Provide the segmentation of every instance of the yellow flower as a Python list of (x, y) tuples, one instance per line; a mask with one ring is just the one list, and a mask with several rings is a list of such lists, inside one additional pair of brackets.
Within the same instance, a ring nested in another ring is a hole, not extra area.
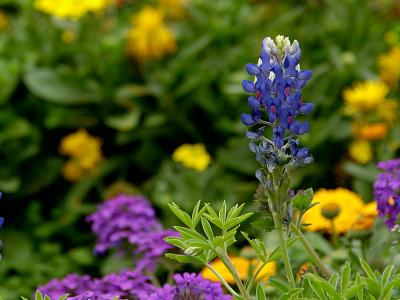
[(63, 42), (67, 44), (71, 43), (75, 39), (75, 35), (74, 31), (70, 30), (66, 30), (62, 32), (62, 36), (61, 37)]
[(377, 203), (374, 201), (365, 205), (363, 209), (356, 220), (354, 222), (351, 229), (353, 231), (367, 231), (371, 229), (374, 223), (375, 219), (378, 214), (377, 207)]
[(355, 135), (361, 139), (363, 139), (373, 141), (379, 140), (384, 138), (387, 134), (389, 128), (387, 123), (381, 122), (380, 123), (364, 124), (363, 125), (359, 124), (355, 124), (353, 127), (353, 131), (354, 135)]
[(51, 0), (35, 0), (34, 4), (35, 8), (41, 11), (52, 15), (62, 19), (72, 19), (76, 20), (88, 13), (91, 12), (97, 13), (103, 10), (113, 2), (109, 0)]
[(349, 114), (357, 114), (365, 112), (375, 111), (386, 99), (389, 89), (384, 83), (377, 81), (367, 81), (363, 82), (359, 82), (354, 84), (352, 88), (345, 89), (343, 95), (345, 102), (345, 112)]
[(4, 11), (0, 10), (0, 31), (3, 32), (7, 31), (9, 28), (9, 19), (7, 15)]
[(312, 203), (319, 203), (306, 212), (303, 218), (303, 224), (311, 224), (305, 228), (311, 231), (322, 231), (331, 233), (331, 221), (322, 215), (321, 208), (322, 207), (330, 203), (334, 203), (340, 208), (340, 212), (333, 221), (337, 233), (345, 233), (350, 230), (353, 224), (363, 210), (364, 204), (360, 196), (353, 192), (344, 188), (338, 188), (333, 190), (323, 189), (318, 190), (314, 195)]
[(387, 84), (392, 87), (396, 87), (398, 81), (400, 77), (400, 67), (399, 69), (400, 61), (400, 46), (393, 46), (388, 53), (380, 55), (378, 58), (378, 62), (380, 77)]
[(209, 165), (211, 161), (211, 156), (207, 152), (205, 146), (202, 144), (183, 144), (175, 150), (171, 158), (176, 162), (182, 163), (185, 167), (193, 169), (200, 172), (206, 169)]
[(358, 163), (365, 164), (372, 160), (373, 154), (373, 152), (372, 148), (370, 144), (367, 140), (363, 140), (359, 139), (352, 142), (349, 148), (349, 154), (351, 158)]
[(133, 17), (132, 20), (133, 28), (128, 33), (128, 38), (127, 53), (140, 60), (145, 60), (151, 58), (161, 58), (168, 54), (176, 51), (176, 42), (173, 34), (164, 22), (164, 15), (162, 10), (149, 7), (146, 7)]
[[(248, 279), (250, 273), (256, 270), (261, 266), (261, 262), (254, 259), (252, 260), (242, 257), (231, 256), (230, 258), (238, 273), (241, 280), (243, 281)], [(230, 284), (234, 284), (235, 280), (231, 274), (220, 259), (215, 259), (210, 265), (216, 272), (220, 274), (225, 281)], [(276, 274), (276, 262), (270, 262), (264, 266), (258, 275), (256, 280), (262, 280), (267, 283), (268, 278)], [(211, 270), (205, 267), (201, 272), (202, 276), (206, 279), (213, 281), (220, 281), (215, 274), (211, 272)]]
[(159, 0), (160, 7), (168, 14), (177, 19), (183, 18), (186, 14), (185, 5), (188, 1), (186, 0)]
[(61, 141), (59, 149), (60, 154), (65, 155), (70, 157), (69, 161), (64, 165), (63, 174), (66, 179), (72, 181), (78, 180), (86, 175), (96, 169), (103, 159), (101, 148), (101, 140), (88, 134), (85, 129), (80, 129), (76, 132), (65, 136)]

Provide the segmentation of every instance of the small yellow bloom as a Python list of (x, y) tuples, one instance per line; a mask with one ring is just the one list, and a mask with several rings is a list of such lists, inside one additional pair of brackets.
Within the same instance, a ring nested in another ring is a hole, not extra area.
[(183, 164), (186, 168), (191, 168), (199, 172), (204, 171), (209, 165), (211, 161), (211, 156), (207, 152), (205, 146), (202, 144), (183, 144), (174, 151), (172, 158), (175, 162), (179, 162)]
[(349, 148), (349, 154), (351, 158), (358, 163), (365, 164), (372, 160), (373, 155), (373, 151), (371, 146), (369, 142), (365, 140), (356, 140), (352, 142)]
[(385, 102), (389, 89), (384, 83), (377, 81), (366, 81), (364, 82), (359, 82), (354, 84), (352, 88), (345, 89), (343, 95), (345, 102), (345, 112), (350, 115), (357, 114), (374, 111), (378, 109), (378, 106)]
[(392, 206), (395, 204), (395, 201), (391, 196), (388, 200), (388, 204)]
[(101, 140), (88, 134), (85, 129), (80, 129), (76, 132), (68, 135), (61, 140), (59, 150), (60, 154), (65, 155), (70, 157), (70, 159), (65, 165), (63, 171), (64, 177), (68, 180), (72, 181), (79, 180), (87, 174), (95, 170), (102, 161), (103, 157), (101, 149)]
[(132, 20), (133, 28), (128, 33), (128, 40), (127, 51), (129, 55), (131, 55), (140, 60), (145, 60), (151, 58), (161, 58), (168, 54), (176, 51), (176, 42), (173, 34), (164, 22), (164, 15), (161, 9), (157, 9), (149, 7), (146, 7), (137, 14), (133, 16)]
[(355, 134), (358, 138), (373, 141), (384, 139), (387, 134), (389, 128), (387, 124), (383, 122), (379, 123), (366, 124), (360, 125), (356, 124), (353, 128), (354, 136)]
[(387, 84), (392, 87), (396, 87), (398, 81), (400, 77), (400, 67), (399, 69), (400, 61), (400, 46), (393, 46), (388, 53), (383, 54), (378, 57), (378, 62), (380, 77)]
[(7, 15), (4, 11), (0, 10), (0, 31), (3, 32), (7, 31), (9, 28), (9, 19)]
[(330, 203), (336, 204), (340, 209), (340, 211), (336, 218), (333, 220), (336, 232), (339, 233), (345, 233), (351, 229), (355, 221), (362, 212), (364, 208), (364, 204), (360, 196), (350, 190), (343, 188), (338, 188), (333, 190), (321, 189), (316, 192), (311, 203), (319, 203), (306, 212), (303, 218), (303, 224), (311, 224), (305, 228), (311, 231), (322, 231), (331, 233), (331, 220), (329, 220), (322, 215), (321, 207), (322, 207)]
[(109, 5), (114, 1), (107, 0), (53, 0), (35, 0), (34, 5), (36, 9), (62, 19), (71, 19), (76, 20), (82, 17), (86, 14), (90, 12), (98, 13), (102, 11)]
[(66, 30), (62, 32), (62, 36), (61, 37), (63, 42), (67, 44), (71, 43), (75, 39), (75, 35), (74, 31), (70, 30)]
[[(257, 259), (250, 260), (246, 258), (240, 257), (231, 256), (230, 258), (237, 271), (239, 276), (242, 281), (249, 279), (249, 273), (255, 272), (261, 266), (261, 262), (256, 260)], [(230, 284), (234, 284), (235, 280), (232, 275), (225, 266), (221, 260), (217, 259), (210, 264), (213, 269), (222, 276), (225, 281)], [(276, 274), (276, 262), (270, 262), (264, 266), (258, 275), (256, 279), (266, 282), (268, 281), (268, 278)], [(213, 281), (220, 281), (217, 277), (212, 271), (205, 267), (201, 272), (202, 276), (206, 279)]]

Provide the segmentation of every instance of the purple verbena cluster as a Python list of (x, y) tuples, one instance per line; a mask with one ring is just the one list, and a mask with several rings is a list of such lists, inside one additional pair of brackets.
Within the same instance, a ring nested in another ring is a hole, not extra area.
[(147, 199), (141, 196), (123, 195), (119, 195), (98, 206), (98, 210), (86, 218), (92, 224), (91, 229), (97, 236), (97, 243), (95, 247), (95, 252), (102, 254), (109, 249), (115, 249), (121, 251), (127, 251), (128, 246), (134, 247), (132, 254), (141, 258), (137, 261), (137, 270), (147, 269), (151, 271), (155, 268), (156, 259), (163, 255), (166, 250), (172, 247), (163, 240), (164, 237), (178, 234), (171, 230), (164, 230), (160, 222), (156, 219), (155, 212), (150, 203)]
[(110, 300), (114, 297), (122, 297), (122, 299), (145, 299), (151, 293), (155, 291), (155, 287), (151, 284), (148, 277), (144, 276), (139, 272), (135, 271), (124, 270), (119, 273), (111, 274), (105, 276), (99, 279), (93, 279), (86, 275), (81, 276), (76, 274), (71, 274), (60, 280), (54, 279), (44, 286), (39, 287), (39, 289), (42, 293), (47, 295), (52, 299), (57, 299), (61, 296), (67, 294), (69, 295), (68, 300)]
[(396, 159), (378, 163), (377, 167), (384, 171), (378, 175), (374, 183), (374, 196), (377, 202), (377, 207), (379, 212), (379, 216), (384, 219), (384, 223), (386, 224), (388, 228), (392, 230), (399, 226), (398, 222), (400, 214), (400, 159)]
[[(301, 54), (299, 43), (295, 40), (291, 45), (288, 38), (279, 35), (274, 42), (269, 36), (263, 40), (260, 58), (258, 64), (246, 64), (248, 74), (255, 76), (255, 82), (244, 80), (242, 85), (245, 92), (255, 94), (248, 98), (248, 103), (251, 109), (251, 114), (242, 113), (241, 120), (247, 126), (260, 125), (253, 131), (247, 131), (247, 137), (252, 141), (251, 150), (256, 153), (258, 161), (263, 165), (275, 163), (279, 163), (279, 154), (287, 154), (292, 158), (292, 162), (296, 165), (306, 164), (312, 161), (307, 148), (299, 148), (298, 136), (302, 135), (309, 130), (308, 121), (300, 122), (295, 118), (300, 114), (309, 114), (313, 109), (313, 103), (303, 103), (302, 96), (302, 89), (313, 73), (309, 70), (300, 70), (299, 62)], [(272, 126), (273, 142), (263, 136), (267, 125)], [(261, 144), (254, 144), (259, 140)]]
[(212, 282), (203, 278), (200, 274), (190, 273), (184, 273), (183, 275), (179, 274), (175, 274), (173, 277), (175, 281), (175, 285), (173, 286), (167, 284), (163, 287), (158, 289), (152, 294), (150, 296), (147, 300), (175, 300), (179, 299), (202, 300), (230, 300), (233, 298), (229, 295), (225, 295), (219, 282)]

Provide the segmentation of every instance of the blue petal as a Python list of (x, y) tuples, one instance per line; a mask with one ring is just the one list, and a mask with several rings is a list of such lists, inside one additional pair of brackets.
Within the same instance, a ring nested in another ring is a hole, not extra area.
[(254, 125), (256, 123), (252, 117), (251, 115), (243, 113), (241, 116), (241, 121), (242, 121), (244, 125), (249, 126)]
[(0, 229), (4, 224), (4, 218), (2, 217), (0, 217)]
[(310, 151), (306, 148), (302, 148), (297, 152), (296, 157), (299, 159), (304, 159), (308, 156), (309, 152)]
[(302, 80), (308, 80), (310, 79), (312, 75), (312, 71), (308, 70), (304, 70), (300, 71), (299, 75), (299, 79)]
[(255, 87), (253, 82), (247, 80), (243, 80), (242, 83), (243, 89), (248, 93), (255, 93), (257, 91)]
[(305, 122), (303, 122), (300, 126), (298, 133), (300, 135), (304, 134), (304, 133), (308, 132), (309, 128), (309, 124), (306, 120)]
[(260, 73), (260, 69), (257, 64), (246, 64), (246, 69), (249, 75), (258, 75)]
[(313, 110), (314, 106), (314, 104), (312, 103), (303, 103), (300, 108), (299, 111), (299, 112), (303, 114), (307, 114), (311, 112)]
[(297, 121), (295, 121), (291, 124), (290, 129), (291, 133), (295, 135), (298, 135), (298, 133), (300, 129), (300, 123)]
[(249, 105), (253, 110), (258, 109), (259, 109), (261, 105), (260, 104), (259, 100), (255, 97), (254, 96), (250, 96), (248, 99), (248, 103)]
[(252, 117), (255, 122), (258, 122), (256, 121), (261, 120), (262, 116), (262, 112), (260, 110), (256, 109), (252, 111)]

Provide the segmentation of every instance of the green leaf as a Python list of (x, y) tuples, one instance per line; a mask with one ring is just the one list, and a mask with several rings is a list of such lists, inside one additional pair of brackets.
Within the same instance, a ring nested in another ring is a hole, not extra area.
[(51, 300), (51, 298), (47, 295), (45, 295), (44, 300)]
[(390, 279), (391, 274), (394, 268), (394, 265), (390, 265), (385, 268), (382, 274), (381, 283), (381, 285), (384, 289)]
[(367, 287), (368, 293), (372, 295), (377, 298), (381, 295), (381, 288), (378, 282), (375, 280), (371, 278), (364, 278), (364, 280), (363, 280)]
[(304, 288), (295, 288), (287, 292), (278, 299), (281, 300), (291, 300), (298, 299), (298, 297), (295, 297), (302, 293), (303, 289)]
[(360, 262), (363, 269), (368, 277), (369, 278), (375, 281), (377, 281), (377, 279), (371, 268), (366, 261), (361, 258), (360, 257)]
[(186, 250), (187, 246), (183, 240), (179, 237), (169, 236), (171, 237), (165, 237), (164, 240), (165, 241), (170, 244), (174, 246), (183, 250)]
[(309, 273), (304, 276), (307, 276), (310, 281), (311, 284), (314, 283), (320, 288), (324, 291), (329, 295), (331, 296), (330, 299), (339, 300), (341, 300), (341, 296), (340, 295), (332, 285), (327, 281), (321, 278), (310, 273)]
[[(360, 288), (359, 290), (358, 288), (356, 292), (358, 300), (363, 300), (364, 298), (363, 288)], [(361, 283), (363, 287), (364, 285), (364, 283), (361, 278), (360, 274), (357, 274), (356, 278), (356, 282), (355, 280), (357, 286), (361, 285)]]
[(244, 232), (241, 232), (242, 234), (250, 244), (255, 251), (258, 257), (262, 262), (266, 262), (267, 260), (267, 255), (268, 255), (266, 247), (263, 241), (256, 239), (253, 240), (249, 238), (248, 234)]
[(218, 215), (219, 219), (221, 220), (223, 224), (225, 224), (227, 216), (227, 210), (226, 201), (224, 200)]
[(173, 226), (173, 228), (177, 230), (181, 235), (184, 241), (186, 242), (186, 241), (191, 239), (198, 240), (206, 242), (208, 241), (200, 234), (194, 230), (187, 228), (179, 226)]
[(177, 261), (181, 263), (204, 263), (204, 262), (195, 257), (183, 255), (170, 253), (166, 253), (165, 256), (166, 257), (170, 259), (176, 260)]
[(203, 214), (206, 209), (206, 206), (204, 206), (199, 210), (201, 202), (202, 201), (198, 201), (195, 206), (193, 210), (192, 217), (192, 223), (194, 228), (196, 227), (200, 220)]
[(98, 89), (93, 87), (85, 89), (82, 88), (82, 82), (72, 81), (62, 77), (52, 69), (44, 69), (33, 69), (27, 72), (24, 76), (24, 82), (27, 87), (33, 94), (42, 99), (54, 103), (66, 105), (71, 105), (95, 103), (100, 103), (102, 100)]
[(204, 216), (206, 218), (212, 223), (218, 227), (218, 228), (223, 229), (224, 229), (224, 225), (222, 221), (217, 217), (218, 218), (213, 217), (210, 215), (205, 213)]
[(212, 228), (208, 220), (203, 217), (201, 217), (201, 219), (202, 227), (207, 236), (209, 240), (210, 241), (212, 242), (214, 238), (214, 236)]
[(289, 285), (288, 287), (287, 283), (282, 282), (274, 278), (269, 278), (268, 281), (269, 284), (282, 293), (285, 293), (289, 291)]
[(125, 131), (123, 132), (129, 131), (134, 129), (138, 126), (141, 114), (141, 110), (138, 108), (134, 109), (132, 109), (124, 114), (108, 116), (104, 121), (107, 126), (111, 128), (115, 129), (119, 131)]
[(355, 283), (357, 284), (350, 285), (347, 290), (345, 290), (343, 294), (346, 298), (346, 299), (350, 299), (354, 297), (356, 294), (359, 299), (363, 299), (362, 298), (359, 298), (359, 294), (362, 297), (364, 287), (364, 283)]
[(187, 213), (183, 211), (173, 202), (172, 203), (168, 203), (168, 205), (170, 209), (178, 218), (181, 221), (187, 226), (192, 229), (194, 229), (194, 227), (192, 221), (190, 217)]
[(345, 266), (342, 272), (341, 277), (341, 290), (342, 294), (346, 291), (348, 287), (350, 282), (351, 270), (350, 264), (346, 261)]
[(329, 280), (330, 285), (336, 289), (338, 284), (339, 276), (338, 272), (337, 274), (336, 272), (335, 274), (333, 274)]
[(63, 300), (68, 299), (66, 298), (70, 295), (66, 294), (61, 296), (57, 299), (59, 300)]
[(247, 213), (238, 217), (233, 218), (227, 221), (225, 225), (226, 230), (227, 230), (238, 225), (243, 222), (253, 214), (254, 213)]
[(264, 289), (261, 283), (258, 283), (256, 290), (256, 299), (259, 300), (266, 300), (266, 295), (265, 297)]
[(42, 293), (38, 290), (36, 290), (35, 296), (35, 300), (43, 300), (43, 298)]
[(313, 196), (313, 190), (314, 189), (310, 188), (306, 190), (301, 192), (298, 192), (291, 200), (293, 207), (297, 208), (300, 211), (305, 211), (309, 209), (310, 208)]

